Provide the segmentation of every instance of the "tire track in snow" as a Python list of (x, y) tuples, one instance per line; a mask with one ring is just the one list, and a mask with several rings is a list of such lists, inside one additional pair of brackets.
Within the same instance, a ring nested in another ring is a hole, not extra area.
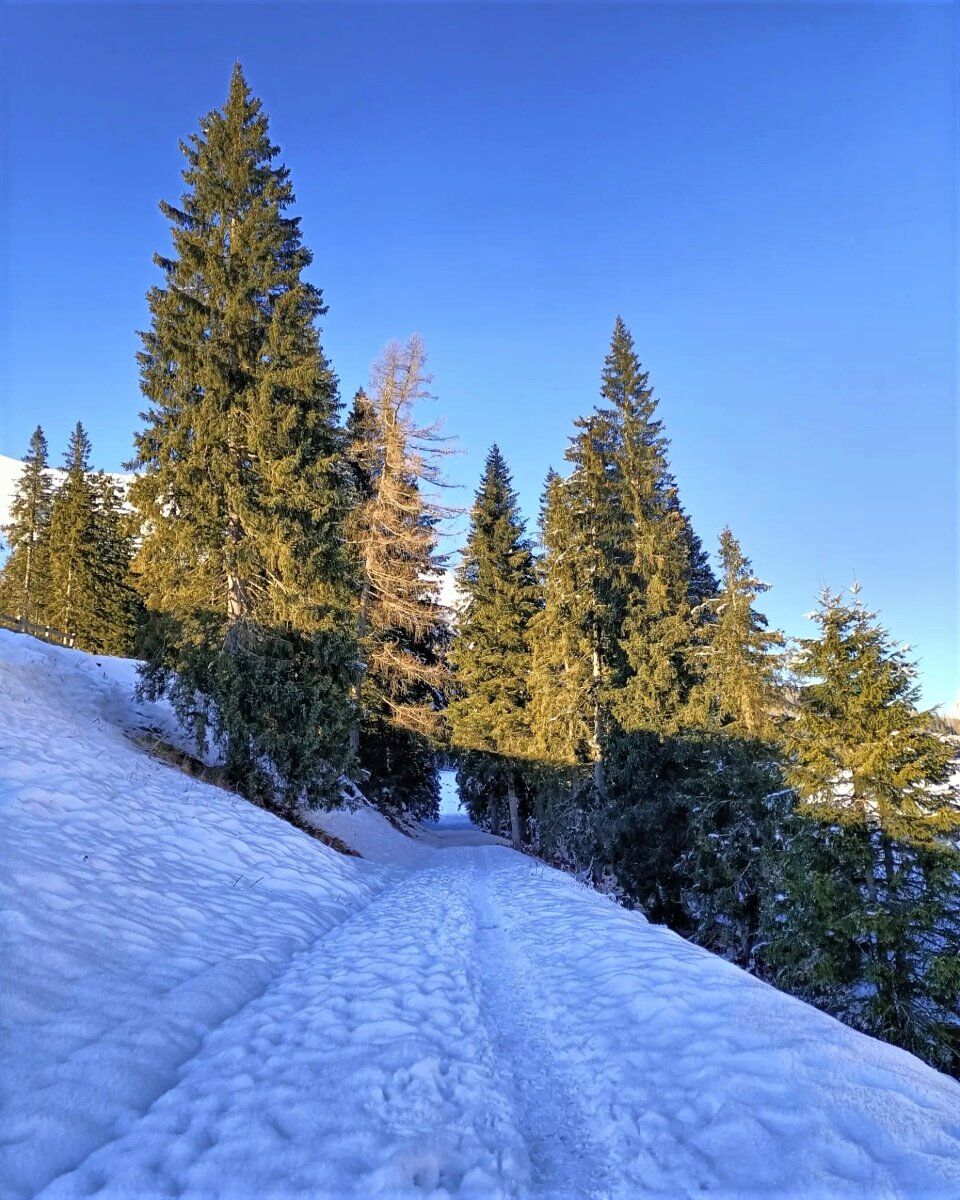
[(476, 929), (470, 861), (453, 849), (449, 863), (412, 872), (298, 956), (264, 993), (209, 1034), (200, 1052), (186, 1064), (176, 1085), (166, 1091), (125, 1135), (103, 1146), (43, 1191), (43, 1199), (88, 1196), (294, 1197), (481, 1197), (498, 1200), (529, 1196), (530, 1165), (516, 1121), (512, 1083), (489, 1036), (473, 974)]
[(496, 899), (494, 864), (502, 861), (502, 851), (483, 851), (483, 857), (475, 860), (472, 893), (477, 917), (476, 985), (482, 998), (485, 1019), (504, 1069), (509, 1070), (515, 1091), (515, 1107), (534, 1173), (534, 1195), (547, 1200), (604, 1200), (612, 1195), (610, 1182), (615, 1176), (608, 1149), (597, 1141), (578, 1095), (578, 1078), (575, 1065), (561, 1057), (528, 982), (532, 966), (519, 945), (506, 934), (503, 913)]

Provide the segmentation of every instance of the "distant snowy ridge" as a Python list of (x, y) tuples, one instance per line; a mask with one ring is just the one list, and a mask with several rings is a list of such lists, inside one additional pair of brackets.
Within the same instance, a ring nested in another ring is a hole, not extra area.
[[(4, 455), (0, 455), (0, 526), (8, 524), (10, 508), (23, 468), (22, 460)], [(130, 473), (106, 472), (125, 493), (133, 477)], [(65, 473), (62, 469), (52, 467), (48, 472), (56, 487), (62, 482)]]
[(538, 862), (459, 822), (407, 838), (367, 805), (312, 818), (366, 856), (343, 856), (271, 814), (151, 758), (127, 736), (145, 728), (175, 729), (168, 706), (134, 701), (134, 663), (82, 654), (0, 630), (0, 821), (5, 835), (0, 882), (4, 967), (0, 984), (5, 1060), (0, 1089), (0, 1192), (5, 1200), (156, 1197), (333, 1200), (608, 1200), (775, 1197), (785, 1200), (955, 1200), (960, 1194), (960, 1086), (903, 1051), (865, 1037)]
[[(0, 530), (8, 523), (10, 508), (23, 467), (22, 460), (4, 455), (0, 455)], [(439, 574), (440, 593), (439, 597), (441, 604), (455, 612), (462, 602), (453, 570), (445, 570)], [(107, 473), (125, 493), (134, 477), (133, 473), (109, 472)], [(57, 486), (61, 483), (64, 475), (63, 469), (51, 468), (48, 472)], [(0, 559), (4, 555), (5, 549), (0, 531)]]

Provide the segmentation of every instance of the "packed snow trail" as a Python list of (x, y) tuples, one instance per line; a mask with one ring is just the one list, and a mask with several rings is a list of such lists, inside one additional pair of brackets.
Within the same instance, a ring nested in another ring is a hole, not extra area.
[(144, 724), (173, 726), (163, 706), (136, 706), (131, 697), (132, 667), (0, 634), (0, 772), (5, 846), (3, 1028), (5, 1058), (0, 1189), (4, 1197), (223, 1198), (498, 1198), (632, 1200), (637, 1197), (952, 1198), (960, 1197), (960, 1086), (901, 1051), (860, 1035), (538, 863), (457, 822), (408, 839), (369, 810), (323, 814), (316, 821), (366, 856), (347, 859), (259, 809), (149, 759), (121, 731)]

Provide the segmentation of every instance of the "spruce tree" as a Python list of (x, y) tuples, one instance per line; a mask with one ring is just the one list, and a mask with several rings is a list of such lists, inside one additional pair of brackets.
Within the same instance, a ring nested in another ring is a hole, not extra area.
[(589, 657), (590, 682), (582, 701), (589, 706), (590, 736), (590, 756), (594, 766), (595, 787), (601, 790), (603, 747), (611, 727), (611, 714), (617, 690), (622, 686), (625, 670), (621, 641), (624, 616), (628, 602), (627, 559), (630, 534), (629, 522), (623, 506), (623, 492), (618, 450), (621, 433), (615, 411), (599, 411), (575, 422), (578, 430), (565, 454), (573, 469), (564, 489), (571, 519), (572, 546), (580, 600), (576, 612)]
[(781, 983), (826, 1005), (849, 1022), (954, 1069), (960, 1064), (956, 1005), (960, 991), (960, 916), (956, 902), (960, 804), (948, 784), (954, 747), (933, 729), (932, 714), (919, 711), (915, 667), (861, 602), (855, 588), (850, 598), (823, 592), (815, 617), (821, 636), (802, 640), (795, 665), (800, 687), (795, 712), (786, 735), (790, 755), (788, 776), (799, 798), (798, 825), (783, 863), (778, 902), (770, 913), (771, 943), (767, 954)]
[(686, 722), (705, 729), (726, 731), (733, 736), (750, 739), (770, 738), (774, 733), (774, 716), (778, 703), (778, 652), (783, 645), (783, 635), (768, 628), (767, 618), (754, 607), (755, 598), (770, 587), (756, 578), (733, 533), (726, 527), (720, 537), (721, 583), (719, 593), (702, 603), (708, 619), (701, 625), (700, 644), (694, 651), (698, 678), (691, 693)]
[(540, 604), (531, 544), (527, 538), (507, 465), (496, 444), (488, 452), (484, 472), (471, 513), (470, 530), (456, 578), (465, 600), (450, 652), (455, 678), (455, 693), (447, 713), (453, 746), (463, 752), (458, 775), (461, 790), (476, 814), (479, 796), (486, 796), (487, 804), (501, 796), (506, 799), (513, 845), (521, 845), (520, 801), (525, 792), (524, 761), (530, 758), (530, 626)]
[(49, 620), (81, 650), (99, 650), (100, 619), (98, 609), (100, 594), (100, 571), (98, 535), (94, 491), (90, 469), (91, 444), (82, 423), (78, 422), (71, 435), (64, 462), (64, 479), (54, 496), (51, 507), (49, 549)]
[[(351, 523), (355, 526), (361, 523), (359, 510), (369, 503), (376, 493), (376, 482), (383, 469), (383, 441), (382, 430), (376, 407), (365, 390), (361, 387), (355, 394), (346, 423), (348, 461), (352, 472), (354, 493)], [(355, 538), (358, 532), (354, 529)]]
[(437, 429), (414, 423), (413, 406), (427, 396), (424, 348), (416, 336), (404, 346), (391, 344), (374, 366), (371, 395), (358, 391), (348, 421), (348, 450), (357, 501), (347, 529), (361, 571), (358, 622), (362, 677), (355, 686), (356, 715), (351, 733), (365, 791), (382, 806), (420, 817), (434, 815), (440, 799), (435, 743), (439, 735), (448, 674), (444, 655), (448, 634), (446, 615), (439, 601), (439, 578), (445, 562), (437, 546), (437, 526), (449, 511), (424, 491), (443, 486), (439, 463), (446, 451)]
[[(566, 457), (573, 467), (567, 480), (550, 480), (544, 515), (544, 610), (533, 626), (533, 744), (545, 759), (570, 766), (585, 759), (593, 764), (592, 788), (570, 771), (547, 777), (541, 808), (554, 841), (595, 847), (615, 820), (625, 817), (616, 789), (605, 786), (605, 760), (615, 752), (617, 777), (629, 778), (630, 739), (635, 736), (639, 767), (651, 760), (645, 736), (662, 737), (680, 727), (691, 684), (690, 653), (700, 625), (692, 608), (711, 594), (715, 584), (701, 546), (681, 506), (667, 460), (667, 445), (653, 392), (624, 322), (618, 317), (603, 368), (600, 407), (579, 422)], [(628, 823), (633, 830), (660, 828), (670, 814), (651, 811)], [(577, 831), (572, 843), (558, 827)]]
[[(589, 662), (589, 684), (574, 687), (582, 710), (576, 725), (591, 724), (588, 740), (597, 791), (601, 791), (603, 746), (610, 737), (643, 729), (662, 734), (679, 728), (692, 681), (689, 656), (699, 624), (694, 612), (716, 589), (704, 551), (682, 508), (667, 459), (667, 444), (647, 372), (641, 367), (629, 330), (618, 316), (602, 372), (601, 407), (580, 421), (566, 456), (572, 467), (568, 480), (551, 484), (548, 537), (564, 543), (557, 552), (546, 546), (544, 634), (535, 638), (538, 649), (536, 728), (543, 746), (552, 739), (546, 733), (559, 714), (551, 711), (547, 690), (559, 675), (549, 664), (562, 624), (576, 628), (574, 659), (582, 675), (584, 660)], [(562, 619), (552, 597), (555, 591), (570, 597)], [(551, 578), (561, 563), (562, 586), (555, 587)]]
[(135, 638), (140, 616), (140, 605), (130, 577), (134, 543), (133, 527), (129, 515), (123, 511), (119, 486), (105, 472), (99, 471), (92, 478), (97, 549), (96, 561), (97, 625), (95, 638), (98, 651), (112, 655), (129, 656), (134, 652)]
[(350, 498), (335, 377), (322, 351), (315, 321), (325, 311), (320, 292), (302, 277), (312, 258), (303, 246), (288, 170), (277, 163), (266, 116), (236, 65), (224, 108), (211, 112), (182, 147), (186, 188), (180, 206), (160, 204), (171, 225), (173, 254), (155, 257), (165, 279), (148, 294), (151, 322), (140, 354), (141, 388), (149, 404), (135, 442), (139, 474), (131, 493), (145, 531), (136, 561), (137, 580), (151, 619), (143, 684), (152, 695), (166, 691), (202, 744), (210, 731), (222, 748), (228, 773), (237, 784), (270, 800), (332, 800), (348, 761), (349, 689), (355, 662), (353, 584), (342, 530)]
[(681, 503), (674, 483), (673, 497), (671, 503), (678, 511), (682, 523), (683, 535), (686, 547), (689, 577), (689, 602), (695, 618), (695, 624), (699, 625), (709, 618), (708, 610), (704, 608), (706, 602), (716, 598), (720, 586), (711, 566), (709, 556), (703, 545)]
[(693, 614), (701, 617), (696, 642), (692, 648), (695, 681), (686, 709), (685, 723), (694, 728), (682, 740), (689, 770), (679, 790), (686, 817), (680, 872), (691, 935), (700, 943), (748, 967), (753, 965), (774, 852), (781, 832), (785, 793), (778, 751), (771, 743), (776, 732), (775, 713), (781, 705), (777, 676), (782, 635), (768, 629), (766, 617), (753, 607), (757, 596), (769, 589), (756, 578), (731, 531), (725, 528), (720, 539), (721, 581), (717, 595), (708, 596)]
[(49, 534), (52, 497), (52, 485), (48, 468), (48, 445), (42, 429), (38, 426), (31, 437), (29, 450), (11, 502), (9, 520), (3, 531), (10, 553), (0, 578), (0, 608), (5, 614), (25, 623), (46, 624), (46, 605), (49, 599)]
[(667, 444), (648, 374), (641, 366), (630, 333), (618, 317), (603, 372), (602, 396), (607, 408), (603, 412), (614, 429), (611, 475), (620, 559), (617, 616), (618, 649), (610, 716), (603, 741), (604, 777), (589, 805), (589, 820), (602, 861), (611, 867), (619, 881), (653, 918), (683, 929), (684, 913), (678, 864), (687, 836), (686, 813), (675, 785), (684, 765), (664, 739), (679, 729), (690, 685), (689, 654), (696, 627), (692, 614), (691, 531), (681, 508), (667, 458)]
[(676, 802), (683, 815), (681, 840), (676, 849), (676, 863), (688, 935), (698, 943), (750, 969), (754, 967), (765, 907), (773, 893), (772, 885), (791, 803), (776, 748), (768, 742), (735, 736), (727, 728), (722, 732), (691, 731), (671, 739), (684, 766), (676, 791)]
[(589, 762), (596, 746), (596, 713), (590, 701), (594, 665), (586, 610), (590, 599), (582, 584), (582, 562), (579, 557), (578, 534), (569, 486), (557, 472), (551, 470), (546, 479), (541, 505), (539, 531), (541, 555), (537, 568), (543, 603), (531, 621), (530, 705), (532, 749), (538, 760), (557, 765), (571, 766)]
[(694, 591), (691, 555), (697, 547), (681, 506), (667, 460), (667, 445), (648, 375), (641, 367), (630, 333), (618, 317), (604, 369), (602, 394), (616, 415), (620, 433), (617, 458), (623, 509), (628, 529), (628, 580), (620, 638), (625, 665), (623, 689), (617, 704), (617, 716), (624, 731), (643, 729), (661, 733), (677, 730), (690, 684), (688, 653), (694, 637), (691, 598)]

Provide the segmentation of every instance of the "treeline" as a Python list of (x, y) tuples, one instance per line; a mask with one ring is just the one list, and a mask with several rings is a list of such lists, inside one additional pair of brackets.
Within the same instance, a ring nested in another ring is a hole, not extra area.
[(60, 483), (48, 468), (48, 444), (40, 426), (34, 431), (4, 531), (10, 552), (0, 577), (0, 613), (27, 626), (50, 626), (63, 632), (78, 648), (99, 653), (127, 655), (133, 652), (141, 610), (130, 573), (134, 529), (129, 514), (123, 511), (121, 491), (115, 481), (103, 472), (90, 470), (91, 445), (82, 424), (77, 424), (68, 443)]
[(463, 603), (450, 653), (455, 678), (448, 715), (460, 786), (475, 821), (577, 872), (677, 931), (864, 1030), (908, 1048), (948, 1071), (960, 1070), (960, 804), (948, 783), (958, 748), (918, 706), (914, 667), (856, 595), (822, 594), (815, 617), (820, 633), (785, 653), (785, 641), (756, 606), (765, 589), (729, 528), (720, 536), (717, 579), (680, 501), (653, 392), (626, 328), (618, 319), (602, 375), (601, 404), (575, 425), (564, 476), (550, 471), (544, 489), (537, 546), (527, 537), (505, 461), (496, 445), (489, 452), (458, 577)]
[(346, 777), (389, 813), (423, 818), (438, 811), (438, 765), (452, 755), (473, 819), (601, 886), (700, 943), (874, 1034), (908, 1047), (949, 1071), (960, 1068), (959, 806), (947, 782), (955, 745), (918, 706), (913, 666), (855, 595), (822, 595), (818, 635), (790, 649), (757, 608), (764, 589), (732, 532), (722, 533), (715, 574), (680, 499), (652, 386), (619, 319), (602, 372), (599, 406), (575, 424), (564, 472), (547, 475), (536, 539), (528, 537), (505, 460), (495, 446), (487, 458), (457, 576), (462, 600), (454, 621), (440, 603), (443, 439), (415, 415), (430, 383), (420, 340), (388, 346), (346, 413), (317, 329), (324, 299), (303, 276), (312, 259), (301, 238), (290, 177), (238, 65), (224, 107), (211, 112), (183, 145), (185, 190), (178, 205), (163, 203), (173, 247), (155, 258), (163, 280), (147, 294), (150, 317), (139, 358), (144, 408), (124, 507), (111, 480), (89, 470), (90, 443), (78, 425), (55, 489), (41, 430), (34, 435), (6, 533), (11, 552), (0, 578), (0, 610), (27, 623), (56, 625), (84, 649), (140, 656), (142, 692), (167, 697), (202, 749), (214, 743), (236, 788), (275, 808), (338, 803)]

